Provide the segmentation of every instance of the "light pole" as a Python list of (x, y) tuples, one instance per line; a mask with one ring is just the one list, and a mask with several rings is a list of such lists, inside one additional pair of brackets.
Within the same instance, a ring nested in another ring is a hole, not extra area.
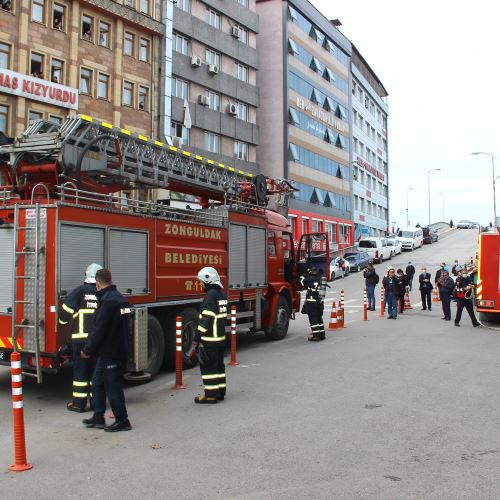
[(409, 221), (409, 200), (408, 196), (409, 190), (413, 190), (413, 188), (412, 187), (408, 187), (406, 191), (406, 208), (407, 222), (407, 226), (408, 228), (410, 224)]
[(430, 192), (430, 173), (434, 171), (440, 171), (443, 169), (439, 168), (435, 168), (427, 171), (428, 181), (428, 223), (430, 226), (431, 222), (431, 211)]
[(493, 223), (496, 228), (496, 186), (495, 165), (494, 163), (495, 155), (492, 154), (487, 152), (473, 152), (470, 154), (475, 155), (481, 155), (481, 154), (490, 156), (492, 165), (493, 190), (493, 197), (494, 217)]
[(444, 204), (444, 195), (442, 192), (438, 194), (441, 195), (442, 199), (442, 219), (443, 223), (445, 221), (444, 217), (445, 213)]

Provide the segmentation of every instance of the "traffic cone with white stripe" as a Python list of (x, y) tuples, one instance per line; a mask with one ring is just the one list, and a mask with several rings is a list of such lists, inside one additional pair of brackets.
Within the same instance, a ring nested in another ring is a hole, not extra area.
[(12, 400), (13, 404), (14, 439), (15, 463), (8, 468), (12, 471), (17, 472), (31, 469), (33, 466), (27, 462), (26, 455), (24, 416), (22, 384), (21, 354), (17, 352), (12, 352), (11, 357)]
[(410, 302), (409, 293), (408, 289), (406, 289), (406, 291), (404, 299), (404, 305), (403, 309), (406, 310), (413, 309)]
[(333, 301), (332, 306), (328, 330), (334, 330), (338, 328), (336, 305), (335, 301)]
[(438, 291), (437, 285), (433, 290), (433, 295), (432, 302), (440, 302)]

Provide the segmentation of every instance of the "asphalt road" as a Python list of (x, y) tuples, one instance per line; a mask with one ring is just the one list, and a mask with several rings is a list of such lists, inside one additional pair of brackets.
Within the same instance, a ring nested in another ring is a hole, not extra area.
[[(396, 321), (388, 321), (372, 312), (367, 323), (362, 321), (362, 276), (358, 273), (336, 283), (328, 299), (336, 298), (341, 287), (346, 291), (347, 328), (328, 333), (326, 342), (308, 343), (306, 320), (300, 315), (291, 325), (288, 337), (282, 342), (265, 342), (261, 334), (239, 336), (239, 367), (228, 368), (228, 398), (223, 403), (206, 407), (193, 404), (193, 397), (201, 391), (198, 369), (185, 372), (186, 391), (172, 391), (173, 373), (164, 373), (148, 385), (127, 388), (126, 395), (133, 431), (114, 434), (82, 427), (81, 416), (64, 410), (70, 390), (70, 374), (50, 379), (40, 388), (30, 380), (25, 382), (25, 404), (28, 457), (35, 467), (30, 471), (16, 474), (6, 471), (13, 458), (10, 384), (7, 370), (0, 370), (0, 471), (0, 498), (60, 498), (265, 499), (477, 499), (496, 499), (500, 497), (500, 448), (499, 333), (482, 328), (473, 329), (467, 317), (459, 328), (440, 320), (439, 306), (429, 313), (416, 308), (418, 292), (412, 293), (413, 308)], [(424, 262), (433, 271), (441, 260), (466, 259), (475, 253), (475, 231), (453, 231), (436, 244), (396, 257), (390, 264), (403, 266), (410, 257), (418, 270)]]

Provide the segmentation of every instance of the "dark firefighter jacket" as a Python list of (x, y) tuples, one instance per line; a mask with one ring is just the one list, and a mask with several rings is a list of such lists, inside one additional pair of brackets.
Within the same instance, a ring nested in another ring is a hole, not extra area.
[(128, 338), (131, 326), (131, 310), (129, 305), (126, 300), (117, 289), (115, 285), (111, 285), (97, 292), (98, 304), (93, 320), (92, 325), (91, 332), (84, 346), (83, 352), (94, 357), (102, 357), (122, 361), (126, 361), (128, 352)]
[(300, 281), (301, 285), (307, 288), (305, 300), (301, 312), (307, 314), (313, 310), (317, 306), (323, 307), (323, 302), (320, 296), (319, 292), (321, 285), (321, 277), (317, 275), (308, 275), (300, 277)]
[(73, 320), (72, 329), (72, 338), (73, 342), (85, 342), (90, 331), (93, 315), (97, 307), (97, 295), (96, 285), (92, 283), (84, 283), (73, 290), (66, 298), (63, 303), (59, 317), (59, 324), (63, 325), (68, 323)]
[(220, 287), (216, 285), (208, 285), (206, 288), (206, 294), (200, 308), (199, 322), (195, 336), (195, 342), (202, 343), (207, 347), (225, 342), (225, 329), (227, 318), (227, 296), (222, 291)]
[(473, 277), (460, 275), (456, 278), (455, 283), (455, 287), (456, 297), (460, 299), (465, 299), (466, 295), (465, 287), (470, 286), (474, 286), (473, 279)]

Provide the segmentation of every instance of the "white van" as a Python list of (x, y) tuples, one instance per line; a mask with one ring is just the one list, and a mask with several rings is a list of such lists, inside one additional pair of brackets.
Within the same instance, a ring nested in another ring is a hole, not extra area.
[(370, 237), (361, 239), (358, 243), (358, 248), (363, 250), (367, 252), (373, 260), (375, 262), (381, 263), (384, 260), (390, 259), (394, 254), (392, 247), (388, 245), (387, 239), (385, 238)]
[(413, 228), (415, 229), (399, 230), (397, 236), (402, 244), (402, 249), (412, 251), (417, 248), (422, 247), (423, 243), (423, 232), (421, 228)]

